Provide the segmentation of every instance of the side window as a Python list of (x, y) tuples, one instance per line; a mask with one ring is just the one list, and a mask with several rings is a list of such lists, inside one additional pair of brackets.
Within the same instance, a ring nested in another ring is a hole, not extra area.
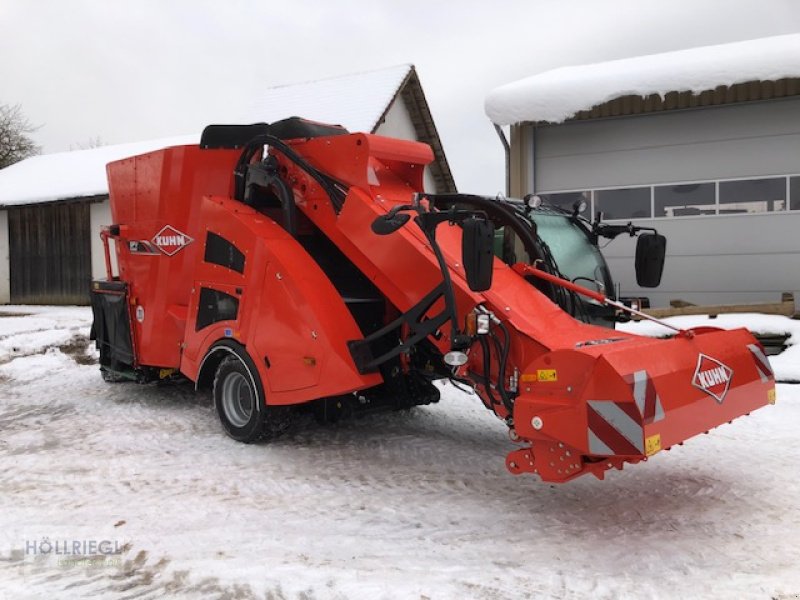
[(238, 316), (239, 299), (224, 292), (209, 288), (201, 287), (197, 313), (196, 328), (196, 332), (216, 322), (228, 320), (236, 320)]
[(210, 263), (222, 266), (240, 273), (244, 273), (245, 259), (244, 254), (229, 241), (222, 237), (214, 233), (209, 231), (206, 239), (204, 261)]
[(660, 186), (654, 187), (655, 217), (672, 217), (716, 214), (716, 192), (714, 183), (695, 183), (687, 184)]
[(620, 219), (651, 218), (651, 187), (642, 187), (640, 188), (625, 188), (605, 190), (599, 190), (595, 192), (595, 212), (602, 212), (606, 220)]
[(756, 213), (779, 211), (786, 210), (786, 177), (719, 182), (719, 214)]

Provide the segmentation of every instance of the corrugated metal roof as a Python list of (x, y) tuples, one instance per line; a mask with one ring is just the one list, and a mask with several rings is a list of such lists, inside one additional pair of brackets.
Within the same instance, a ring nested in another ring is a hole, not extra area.
[(728, 86), (719, 86), (715, 89), (699, 92), (670, 92), (662, 96), (655, 94), (646, 97), (636, 96), (624, 96), (579, 112), (569, 120), (583, 120), (649, 113), (665, 111), (772, 99), (800, 95), (800, 78), (785, 78), (775, 81), (754, 81)]

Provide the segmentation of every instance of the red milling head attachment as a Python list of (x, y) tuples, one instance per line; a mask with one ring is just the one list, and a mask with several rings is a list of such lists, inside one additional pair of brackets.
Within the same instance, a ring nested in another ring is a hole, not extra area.
[[(589, 471), (601, 479), (608, 468), (621, 468), (625, 462), (635, 463), (775, 401), (774, 377), (762, 347), (749, 332), (743, 329), (728, 331), (712, 328), (697, 328), (686, 331), (680, 330), (677, 336), (669, 340), (647, 338), (616, 332), (606, 339), (581, 342), (545, 353), (534, 360), (520, 375), (519, 395), (513, 404), (514, 438), (532, 445), (508, 454), (507, 465), (512, 473), (532, 472), (547, 481), (565, 482)], [(608, 301), (603, 295), (591, 292), (597, 301)], [(549, 275), (560, 285), (564, 281)], [(538, 270), (527, 266), (526, 272)]]

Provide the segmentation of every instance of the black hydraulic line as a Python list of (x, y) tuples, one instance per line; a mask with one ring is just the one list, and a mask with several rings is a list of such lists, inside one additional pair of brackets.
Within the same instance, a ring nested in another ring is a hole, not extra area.
[(529, 227), (522, 224), (514, 208), (498, 200), (477, 195), (459, 194), (426, 194), (425, 196), (432, 202), (434, 206), (441, 209), (459, 204), (465, 204), (477, 207), (486, 212), (488, 216), (494, 215), (502, 223), (509, 226), (520, 238), (525, 249), (531, 257), (540, 255), (539, 243), (535, 237), (536, 231), (536, 223), (531, 222)]
[(495, 397), (491, 389), (490, 376), (491, 362), (490, 349), (485, 336), (479, 336), (479, 342), (481, 345), (483, 356), (483, 371), (482, 382), (489, 398), (493, 412), (497, 412), (493, 408), (500, 403)]
[[(474, 393), (474, 389), (472, 389), (470, 382), (453, 376), (449, 376), (448, 379), (453, 386), (457, 389), (465, 393), (469, 394)], [(461, 384), (463, 384), (470, 387), (462, 387)]]
[[(510, 348), (510, 343), (511, 339), (509, 331), (503, 322), (498, 320), (498, 325), (504, 333), (505, 342), (502, 346), (502, 350), (500, 358), (498, 381), (498, 389), (503, 403), (510, 415), (513, 414), (513, 401), (505, 387), (507, 361)], [(493, 336), (495, 340), (497, 336)]]
[[(477, 207), (486, 212), (489, 217), (493, 217), (503, 224), (508, 226), (520, 239), (525, 250), (532, 261), (540, 257), (549, 263), (548, 268), (555, 264), (552, 258), (548, 258), (549, 251), (544, 248), (545, 244), (538, 236), (535, 222), (523, 219), (512, 205), (506, 201), (482, 196), (465, 194), (425, 194), (434, 206), (441, 209), (460, 204), (464, 204)], [(557, 286), (548, 285), (550, 293), (544, 292), (555, 300), (558, 293)]]
[(258, 149), (266, 145), (276, 149), (310, 175), (323, 189), (329, 197), (337, 213), (341, 211), (344, 200), (342, 192), (336, 188), (333, 182), (325, 175), (302, 158), (287, 144), (275, 136), (268, 134), (263, 134), (255, 137), (245, 145), (234, 169), (235, 187), (234, 197), (239, 200), (243, 200), (245, 182), (246, 168)]
[(456, 347), (456, 339), (459, 333), (455, 299), (450, 273), (438, 243), (435, 238), (435, 230), (430, 230), (424, 229), (425, 234), (437, 260), (442, 273), (444, 286), (443, 293), (445, 304), (445, 309), (449, 314), (449, 319), (451, 323), (451, 347)]

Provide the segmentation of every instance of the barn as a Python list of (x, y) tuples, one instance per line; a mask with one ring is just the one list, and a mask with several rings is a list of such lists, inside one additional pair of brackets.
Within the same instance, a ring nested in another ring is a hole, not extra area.
[[(111, 223), (105, 167), (108, 162), (172, 145), (199, 143), (199, 133), (194, 135), (50, 154), (30, 158), (0, 170), (0, 304), (88, 304), (90, 280), (105, 275), (103, 248), (99, 236), (100, 228)], [(342, 125), (351, 131), (361, 131), (426, 142), (433, 148), (435, 160), (425, 171), (426, 190), (440, 192), (455, 192), (455, 184), (417, 73), (413, 65), (408, 64), (367, 72), (268, 89), (240, 114), (231, 116), (234, 122), (270, 122), (293, 116)]]
[(667, 259), (661, 287), (652, 290), (637, 287), (633, 268), (634, 240), (619, 238), (603, 249), (623, 296), (648, 296), (653, 306), (664, 306), (676, 298), (702, 305), (777, 301), (783, 291), (800, 296), (800, 100), (800, 35), (795, 34), (552, 70), (494, 89), (486, 99), (486, 113), (497, 126), (510, 126), (508, 172), (511, 195), (537, 194), (554, 205), (569, 206), (584, 198), (591, 207), (585, 216), (601, 214), (607, 221), (652, 227), (667, 236)]

